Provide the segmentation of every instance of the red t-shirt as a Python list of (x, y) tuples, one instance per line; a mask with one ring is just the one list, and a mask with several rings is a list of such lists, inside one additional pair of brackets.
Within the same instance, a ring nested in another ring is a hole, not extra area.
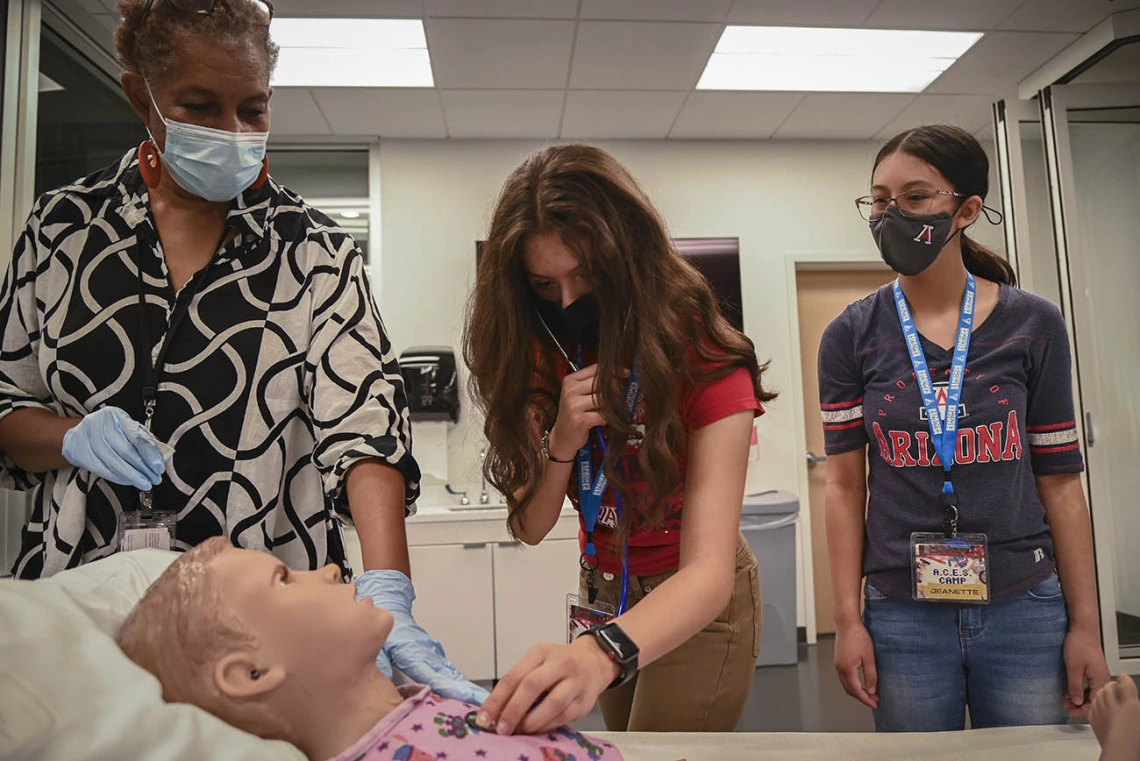
[[(678, 568), (684, 502), (687, 459), (683, 456), (680, 463), (681, 480), (673, 494), (666, 500), (663, 521), (658, 528), (646, 523), (642, 506), (647, 499), (648, 486), (638, 461), (640, 440), (630, 440), (618, 463), (635, 504), (629, 540), (629, 565), (631, 575), (663, 573)], [(741, 368), (723, 378), (698, 387), (688, 387), (681, 390), (681, 416), (687, 431), (694, 431), (742, 411), (753, 410), (756, 417), (764, 413), (764, 408), (755, 395), (751, 376), (747, 369)], [(600, 572), (621, 574), (621, 547), (615, 538), (617, 522), (615, 489), (609, 488), (603, 498), (601, 511), (594, 532)], [(580, 511), (578, 473), (574, 467), (568, 483), (567, 495), (579, 513), (579, 542), (583, 553), (586, 545), (585, 522)], [(634, 426), (644, 426), (646, 415), (645, 399), (640, 399), (634, 414)], [(591, 435), (595, 479), (602, 459), (601, 449)], [(559, 360), (559, 378), (569, 373), (569, 368)]]

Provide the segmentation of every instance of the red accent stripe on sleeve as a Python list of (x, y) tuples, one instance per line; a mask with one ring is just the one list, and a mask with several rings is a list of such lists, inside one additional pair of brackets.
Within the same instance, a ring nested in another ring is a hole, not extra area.
[(863, 403), (864, 399), (865, 398), (861, 397), (853, 401), (830, 404), (821, 404), (820, 407), (823, 410), (838, 410), (853, 407)]
[(1029, 447), (1032, 454), (1042, 455), (1051, 454), (1057, 454), (1077, 450), (1081, 447), (1079, 443), (1073, 443), (1075, 444), (1053, 447)]
[(1027, 426), (1027, 431), (1032, 432), (1046, 432), (1076, 427), (1075, 420), (1062, 423), (1049, 425), (1035, 426)]
[(850, 422), (841, 424), (825, 425), (823, 426), (825, 431), (840, 431), (863, 426), (865, 422), (861, 419)]

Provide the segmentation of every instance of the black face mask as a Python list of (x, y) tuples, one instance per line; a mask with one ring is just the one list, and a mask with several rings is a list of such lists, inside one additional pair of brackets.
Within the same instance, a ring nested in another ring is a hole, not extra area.
[(932, 265), (948, 242), (957, 231), (953, 230), (953, 215), (946, 213), (918, 216), (905, 214), (893, 205), (869, 222), (872, 234), (884, 261), (897, 273), (907, 276), (918, 275)]
[(592, 293), (587, 293), (564, 308), (558, 304), (536, 296), (535, 300), (536, 310), (559, 341), (582, 346), (597, 346), (599, 339), (600, 312), (598, 303)]

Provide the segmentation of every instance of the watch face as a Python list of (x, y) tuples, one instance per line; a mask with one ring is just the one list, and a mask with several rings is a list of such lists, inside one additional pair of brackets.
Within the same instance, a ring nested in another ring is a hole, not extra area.
[(619, 659), (625, 661), (634, 655), (633, 651), (632, 643), (618, 631), (613, 628), (607, 626), (600, 630), (599, 634), (601, 634), (610, 645)]

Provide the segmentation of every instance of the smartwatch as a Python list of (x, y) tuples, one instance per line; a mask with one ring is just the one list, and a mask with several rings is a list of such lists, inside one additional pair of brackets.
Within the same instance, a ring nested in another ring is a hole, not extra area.
[(587, 632), (595, 638), (600, 647), (620, 669), (619, 675), (607, 689), (612, 689), (627, 683), (635, 676), (638, 670), (639, 648), (617, 623), (611, 622), (606, 624), (593, 626)]

